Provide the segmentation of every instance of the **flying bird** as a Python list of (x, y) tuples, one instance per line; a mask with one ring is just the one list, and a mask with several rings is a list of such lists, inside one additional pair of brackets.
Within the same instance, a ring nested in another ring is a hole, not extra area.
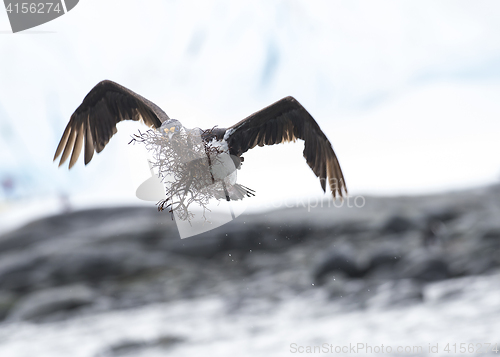
[[(215, 142), (226, 148), (236, 168), (240, 168), (243, 161), (243, 154), (256, 146), (272, 145), (300, 139), (304, 141), (303, 155), (308, 165), (319, 179), (324, 193), (328, 184), (333, 198), (346, 196), (347, 191), (342, 172), (337, 158), (329, 141), (315, 120), (295, 98), (288, 96), (253, 114), (228, 128), (214, 128), (200, 132), (204, 143)], [(178, 120), (172, 119), (157, 105), (129, 89), (109, 80), (100, 81), (87, 95), (72, 115), (55, 152), (54, 161), (61, 155), (59, 167), (69, 158), (69, 169), (74, 166), (83, 148), (85, 165), (90, 162), (95, 152), (100, 153), (112, 137), (117, 131), (116, 124), (124, 120), (135, 120), (160, 130), (163, 135), (170, 138), (184, 128)]]

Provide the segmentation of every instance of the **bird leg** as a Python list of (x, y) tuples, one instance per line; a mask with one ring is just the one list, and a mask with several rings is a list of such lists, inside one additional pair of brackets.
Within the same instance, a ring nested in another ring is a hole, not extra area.
[(228, 202), (232, 218), (233, 219), (235, 219), (235, 217), (230, 201), (229, 193), (228, 193), (225, 182), (223, 181), (222, 180), (222, 184), (226, 198), (226, 199)]

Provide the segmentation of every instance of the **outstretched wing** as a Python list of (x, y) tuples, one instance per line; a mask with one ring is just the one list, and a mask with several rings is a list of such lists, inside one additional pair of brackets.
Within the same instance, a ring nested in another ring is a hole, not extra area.
[(132, 91), (112, 81), (106, 80), (100, 82), (87, 94), (82, 103), (72, 115), (59, 143), (54, 157), (54, 161), (62, 154), (59, 166), (63, 164), (71, 154), (69, 169), (75, 164), (85, 142), (85, 164), (89, 163), (93, 157), (94, 151), (101, 152), (112, 136), (117, 132), (116, 123), (125, 120), (140, 120), (149, 126), (160, 127), (162, 122), (169, 119), (166, 113), (152, 102)]
[(337, 158), (329, 141), (316, 122), (301, 104), (294, 97), (289, 96), (251, 115), (228, 129), (225, 137), (231, 154), (238, 156), (257, 146), (272, 145), (301, 139), (305, 141), (303, 154), (309, 166), (320, 180), (322, 189), (326, 192), (326, 182), (328, 181), (334, 199), (337, 194), (341, 197), (347, 193), (343, 175)]

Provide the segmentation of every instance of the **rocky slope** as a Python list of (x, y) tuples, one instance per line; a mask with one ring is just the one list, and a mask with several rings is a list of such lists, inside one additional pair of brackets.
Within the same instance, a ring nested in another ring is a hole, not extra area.
[(236, 310), (250, 301), (262, 298), (280, 301), (297, 294), (319, 289), (327, 293), (330, 299), (344, 301), (347, 309), (357, 309), (375, 305), (388, 306), (421, 303), (426, 284), (446, 279), (496, 273), (500, 268), (500, 187), (495, 187), (423, 197), (365, 197), (364, 207), (348, 207), (347, 202), (341, 207), (300, 207), (280, 210), (258, 215), (244, 215), (227, 225), (195, 237), (181, 240), (168, 214), (157, 212), (155, 208), (122, 207), (71, 212), (38, 220), (0, 237), (0, 315), (6, 323), (25, 320), (44, 322), (118, 309), (132, 308), (147, 304), (222, 295), (229, 310)]

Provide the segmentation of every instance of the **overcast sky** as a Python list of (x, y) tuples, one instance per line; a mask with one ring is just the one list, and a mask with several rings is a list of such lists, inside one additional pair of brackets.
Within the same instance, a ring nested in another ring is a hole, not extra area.
[[(137, 202), (128, 164), (127, 144), (131, 134), (141, 127), (135, 123), (122, 125), (107, 147), (85, 167), (82, 156), (71, 172), (52, 163), (53, 154), (69, 117), (92, 87), (101, 80), (110, 79), (128, 87), (158, 104), (173, 118), (179, 119), (187, 127), (226, 127), (287, 95), (297, 98), (314, 117), (332, 143), (340, 161), (351, 194), (417, 194), (473, 187), (497, 182), (500, 176), (500, 21), (500, 1), (310, 1), (125, 1), (82, 0), (74, 9), (55, 21), (12, 35), (6, 12), (0, 12), (0, 180), (11, 179), (15, 185), (14, 196), (21, 198), (49, 197), (62, 193), (70, 195), (74, 201), (90, 205), (105, 202)], [(285, 202), (322, 197), (321, 185), (302, 158), (302, 142), (255, 149), (247, 153), (237, 181), (257, 191), (257, 196), (247, 203), (255, 211)], [(6, 201), (5, 192), (0, 191), (0, 200)]]

